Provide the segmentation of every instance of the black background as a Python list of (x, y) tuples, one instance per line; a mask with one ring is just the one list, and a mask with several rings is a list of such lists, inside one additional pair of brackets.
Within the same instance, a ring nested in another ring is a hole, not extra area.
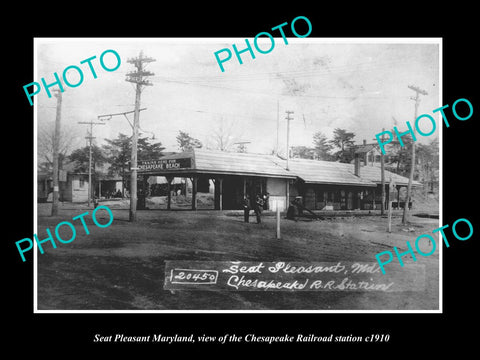
[[(353, 5), (343, 2), (333, 6), (317, 2), (303, 8), (296, 8), (290, 3), (270, 5), (265, 11), (243, 2), (192, 6), (186, 2), (176, 9), (163, 3), (111, 3), (105, 6), (89, 3), (56, 4), (49, 2), (18, 9), (14, 6), (4, 14), (3, 30), (5, 50), (2, 54), (3, 69), (7, 76), (7, 84), (3, 84), (4, 113), (3, 124), (3, 210), (2, 273), (6, 286), (2, 286), (4, 346), (20, 352), (31, 351), (30, 355), (73, 356), (83, 351), (93, 354), (101, 351), (122, 352), (128, 349), (151, 352), (159, 357), (167, 356), (167, 349), (174, 352), (195, 351), (200, 357), (204, 351), (227, 349), (232, 356), (240, 350), (283, 350), (292, 345), (243, 344), (239, 345), (176, 344), (168, 345), (157, 343), (145, 344), (93, 343), (93, 335), (122, 333), (135, 336), (153, 334), (222, 336), (226, 333), (243, 336), (249, 333), (260, 335), (308, 334), (325, 335), (350, 335), (391, 334), (389, 343), (296, 344), (304, 356), (322, 356), (328, 351), (362, 350), (373, 356), (432, 354), (443, 349), (461, 349), (462, 354), (475, 344), (476, 285), (478, 273), (475, 267), (480, 230), (475, 209), (477, 204), (478, 152), (476, 125), (480, 111), (477, 88), (478, 64), (475, 7), (458, 2), (420, 7), (415, 3), (385, 3), (378, 5), (369, 2)], [(459, 98), (467, 98), (473, 104), (474, 116), (466, 121), (457, 121), (447, 108), (451, 127), (443, 130), (443, 224), (451, 224), (459, 218), (468, 218), (474, 225), (474, 235), (467, 241), (450, 240), (450, 248), (443, 248), (443, 314), (216, 314), (33, 314), (33, 258), (22, 264), (14, 242), (33, 235), (33, 111), (25, 97), (22, 86), (33, 81), (33, 37), (230, 37), (249, 38), (300, 15), (308, 17), (314, 27), (310, 37), (443, 37), (443, 104), (451, 104)]]

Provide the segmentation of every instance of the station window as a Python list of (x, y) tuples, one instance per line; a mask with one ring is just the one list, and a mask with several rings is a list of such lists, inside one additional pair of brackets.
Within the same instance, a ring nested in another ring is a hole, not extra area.
[(341, 200), (341, 192), (337, 190), (337, 191), (334, 192), (334, 202), (340, 202)]
[(318, 202), (322, 202), (326, 201), (324, 199), (324, 191), (318, 191), (317, 189), (315, 196)]

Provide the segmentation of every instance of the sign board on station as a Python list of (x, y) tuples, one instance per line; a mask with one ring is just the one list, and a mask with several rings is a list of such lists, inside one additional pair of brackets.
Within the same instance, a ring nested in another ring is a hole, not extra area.
[(190, 157), (186, 158), (166, 159), (144, 160), (138, 161), (138, 166), (137, 164), (138, 171), (166, 170), (172, 170), (187, 169), (191, 168), (191, 158)]

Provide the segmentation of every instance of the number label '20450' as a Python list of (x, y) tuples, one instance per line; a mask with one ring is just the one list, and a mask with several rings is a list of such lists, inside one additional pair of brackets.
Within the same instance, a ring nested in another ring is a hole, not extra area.
[(206, 270), (184, 269), (172, 269), (170, 279), (171, 283), (175, 284), (216, 284), (218, 276), (218, 271), (214, 270)]

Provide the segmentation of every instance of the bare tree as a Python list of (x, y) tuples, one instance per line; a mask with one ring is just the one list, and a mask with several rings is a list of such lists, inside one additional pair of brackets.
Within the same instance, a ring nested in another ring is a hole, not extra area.
[[(37, 141), (37, 165), (39, 169), (50, 172), (52, 171), (53, 161), (53, 149), (55, 130), (53, 122), (45, 125), (38, 129)], [(60, 133), (59, 150), (59, 160), (61, 164), (71, 150), (76, 147), (80, 146), (79, 136), (72, 128), (67, 126), (63, 126)]]
[(233, 146), (235, 142), (238, 142), (242, 135), (241, 131), (237, 127), (235, 121), (228, 121), (222, 118), (217, 123), (217, 127), (212, 130), (212, 134), (210, 138), (213, 148), (223, 151), (228, 151)]

